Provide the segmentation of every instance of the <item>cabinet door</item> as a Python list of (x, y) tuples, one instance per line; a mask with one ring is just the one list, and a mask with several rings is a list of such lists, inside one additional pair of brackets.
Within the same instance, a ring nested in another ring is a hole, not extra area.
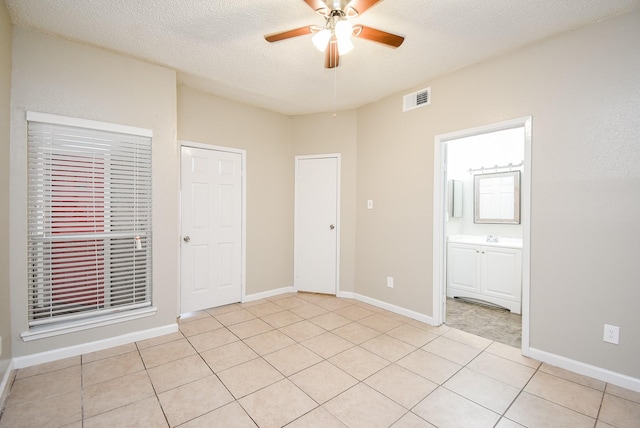
[(482, 292), (487, 295), (520, 302), (521, 296), (521, 250), (504, 248), (488, 247), (482, 247)]
[(478, 271), (479, 267), (478, 258), (478, 250), (475, 246), (460, 244), (450, 244), (448, 246), (447, 273), (447, 286), (469, 291), (479, 292), (478, 285)]

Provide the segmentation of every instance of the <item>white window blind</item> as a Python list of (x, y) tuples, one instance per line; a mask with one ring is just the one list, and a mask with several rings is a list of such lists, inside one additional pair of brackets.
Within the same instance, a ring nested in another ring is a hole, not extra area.
[(103, 315), (151, 305), (151, 237), (152, 192), (151, 185), (151, 131), (137, 133), (135, 128), (112, 126), (115, 131), (107, 124), (33, 113), (27, 116), (28, 131), (28, 314), (30, 327)]

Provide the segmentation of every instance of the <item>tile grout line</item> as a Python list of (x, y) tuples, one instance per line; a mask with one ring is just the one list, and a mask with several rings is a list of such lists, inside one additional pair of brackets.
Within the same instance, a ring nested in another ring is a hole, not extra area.
[(527, 381), (522, 387), (516, 396), (502, 414), (500, 419), (504, 418), (508, 420), (512, 420), (508, 418), (507, 419), (506, 415), (511, 408), (522, 394), (524, 391), (527, 385), (528, 385), (539, 370), (542, 365), (542, 363), (536, 367), (536, 368), (529, 379)]
[[(324, 408), (324, 404), (325, 404), (334, 399), (340, 395), (362, 384), (366, 387), (371, 388), (375, 391), (383, 396), (388, 399), (402, 407), (402, 408), (406, 410), (398, 419), (393, 422), (394, 423), (395, 423), (411, 412), (411, 409), (408, 409), (400, 403), (399, 403), (390, 397), (387, 396), (383, 393), (371, 387), (367, 384), (366, 385), (365, 380), (370, 378), (372, 377), (386, 368), (396, 363), (396, 361), (392, 361), (386, 360), (390, 363), (386, 365), (368, 376), (362, 380), (355, 378), (358, 382), (345, 390), (338, 393), (334, 396), (328, 399), (323, 403), (319, 403), (314, 399), (312, 397), (308, 397), (310, 398), (318, 404), (318, 406), (306, 413), (302, 415), (301, 415), (293, 421), (292, 421), (286, 424), (288, 425), (292, 423), (296, 420), (301, 418), (307, 414), (310, 413), (319, 407), (321, 407), (322, 408), (341, 422), (344, 422), (337, 417), (339, 416), (334, 415), (326, 409)], [(323, 358), (323, 361), (317, 363), (309, 367), (312, 367), (319, 364), (323, 362), (325, 362), (332, 365), (333, 366), (337, 369), (343, 371), (340, 367), (336, 366), (333, 362), (329, 361), (329, 358), (331, 358), (343, 352), (345, 352), (356, 347), (360, 348), (368, 352), (371, 352), (359, 346), (365, 342), (363, 342), (359, 344), (355, 343), (348, 339), (344, 338), (342, 338), (353, 344), (354, 346), (346, 350), (339, 352), (336, 354), (328, 358), (325, 358), (321, 356), (319, 357)], [(375, 331), (379, 334), (367, 340), (371, 340), (386, 334), (393, 329), (392, 329), (385, 332), (381, 332), (378, 330)], [(419, 347), (414, 350), (408, 354), (400, 358), (400, 359), (405, 357), (416, 351), (421, 348), (419, 348)], [(348, 325), (358, 322), (360, 320), (354, 320), (348, 319), (351, 321)], [(331, 330), (327, 330), (327, 332), (331, 332), (341, 327), (336, 327), (335, 329)], [(306, 370), (306, 368), (304, 369), (295, 373), (299, 373), (301, 371)], [(400, 325), (408, 325), (407, 323), (403, 323)], [(371, 316), (376, 314), (375, 313), (372, 314), (367, 316)], [(303, 391), (301, 391), (306, 395), (309, 396)], [(308, 348), (306, 349), (308, 349), (313, 352), (314, 351)], [(348, 373), (347, 374), (352, 377), (354, 377)], [(360, 318), (362, 319), (367, 318), (365, 317)], [(415, 374), (416, 375), (422, 377), (422, 376)], [(337, 310), (341, 309), (340, 307), (339, 309), (335, 309)], [(396, 328), (398, 327), (394, 327), (394, 329)], [(407, 343), (405, 342), (403, 341), (403, 343)], [(408, 344), (412, 346), (414, 345)], [(426, 395), (428, 396), (430, 393)], [(412, 408), (415, 407), (414, 405)], [(303, 346), (302, 344), (300, 343)]]
[[(287, 376), (283, 373), (276, 367), (271, 364), (268, 360), (266, 360), (265, 356), (280, 351), (278, 350), (274, 351), (269, 354), (257, 356), (266, 362), (266, 363), (283, 376), (284, 378), (271, 384), (263, 387), (256, 391), (250, 392), (247, 396), (264, 389), (274, 384), (283, 380), (287, 380), (290, 382), (306, 396), (316, 404), (314, 408), (297, 417), (293, 420), (286, 423), (285, 426), (291, 424), (297, 420), (303, 417), (319, 408), (323, 408), (324, 410), (323, 404), (318, 402), (314, 398), (309, 396), (306, 392), (299, 388), (294, 382), (289, 379), (289, 377), (294, 375), (298, 373), (311, 367), (317, 366), (319, 364), (326, 362), (333, 365), (328, 359), (323, 357), (297, 340), (286, 335), (286, 333), (280, 331), (281, 327), (282, 328), (287, 326), (282, 326), (278, 328), (270, 324), (269, 324), (275, 331), (279, 331), (286, 336), (293, 340), (295, 344), (302, 346), (308, 350), (322, 359), (321, 361), (303, 369), (291, 374), (290, 376)], [(310, 318), (304, 318), (294, 323), (287, 325), (292, 325), (302, 321), (307, 321), (319, 327), (325, 331), (324, 333), (320, 333), (320, 335), (331, 332), (333, 330), (328, 330), (310, 321)], [(325, 401), (325, 403), (352, 388), (353, 386), (346, 390), (339, 393), (335, 396)], [(297, 315), (289, 309), (293, 309), (295, 308), (290, 308), (276, 313), (282, 313), (280, 312), (288, 311)], [(242, 407), (244, 411), (248, 414), (247, 410), (243, 407), (241, 403), (237, 403)], [(257, 422), (249, 415), (249, 416), (256, 425), (259, 426)], [(244, 343), (251, 348), (250, 345), (246, 344), (243, 339), (239, 339)], [(332, 313), (335, 311), (328, 311), (327, 313)], [(359, 384), (360, 382), (353, 385), (355, 386)], [(236, 398), (236, 402), (240, 401)], [(333, 415), (332, 416), (337, 418), (337, 416)], [(359, 345), (354, 344), (355, 347)], [(321, 314), (317, 316), (325, 315)], [(254, 335), (250, 337), (255, 337)], [(349, 342), (353, 344), (350, 340)], [(324, 307), (323, 309), (327, 310)], [(333, 366), (338, 368), (335, 365)], [(263, 317), (258, 317), (261, 318)], [(294, 345), (289, 345), (292, 346)]]
[[(496, 414), (497, 413), (483, 405), (472, 400), (446, 387), (445, 384), (464, 369), (464, 368), (468, 368), (470, 370), (474, 370), (467, 367), (471, 362), (478, 358), (481, 354), (485, 352), (486, 350), (494, 341), (490, 341), (492, 342), (480, 351), (478, 354), (465, 364), (463, 365), (454, 373), (445, 380), (435, 389), (424, 398), (419, 402), (421, 402), (425, 399), (430, 395), (440, 388), (442, 388), (454, 394), (479, 406)], [(498, 414), (500, 416), (496, 422), (496, 425), (502, 417), (502, 416)], [(432, 422), (426, 421), (430, 424)], [(415, 408), (419, 403), (414, 406)], [(457, 343), (462, 343), (461, 341)]]
[(241, 403), (239, 402), (240, 398), (236, 398), (234, 394), (230, 391), (226, 384), (220, 378), (216, 372), (200, 354), (196, 349), (197, 354), (212, 372), (212, 375), (217, 377), (217, 378), (227, 391), (234, 400), (225, 404), (202, 415), (199, 415), (188, 421), (183, 422), (186, 423), (201, 417), (228, 405), (232, 403), (237, 403), (242, 409), (247, 416), (253, 421), (256, 426), (258, 426), (257, 422), (253, 418), (247, 411)]
[[(594, 427), (599, 421), (599, 417), (606, 389), (606, 383), (605, 386), (605, 390), (601, 391), (597, 389), (574, 381), (554, 374), (545, 372), (541, 369), (544, 363), (541, 363), (524, 386), (516, 398), (509, 407), (509, 408), (514, 404), (517, 399), (523, 392), (529, 394), (554, 405), (594, 420)], [(595, 391), (602, 392), (602, 396), (600, 400), (598, 411), (595, 417), (591, 416), (580, 411), (569, 407), (533, 393), (525, 391), (525, 389), (535, 376), (539, 372), (573, 384), (587, 388)]]
[[(142, 355), (141, 350), (137, 342), (134, 342), (137, 350), (139, 354), (141, 360), (146, 374), (153, 391), (155, 399), (162, 413), (164, 419), (167, 424), (167, 428), (171, 426), (168, 420), (168, 418), (160, 400), (158, 392), (155, 385), (153, 383), (149, 374), (149, 369), (146, 364)], [(84, 425), (84, 417), (83, 419), (83, 427)], [(131, 404), (133, 403), (128, 403)]]
[[(85, 400), (84, 377), (84, 360), (83, 355), (80, 355), (80, 385), (81, 389), (80, 393), (81, 397), (81, 426), (84, 427), (85, 423)], [(137, 344), (136, 347), (137, 350)]]

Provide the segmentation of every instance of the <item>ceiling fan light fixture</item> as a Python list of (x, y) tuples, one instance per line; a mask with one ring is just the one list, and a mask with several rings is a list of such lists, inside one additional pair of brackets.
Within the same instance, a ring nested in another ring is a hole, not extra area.
[(335, 33), (338, 40), (349, 40), (353, 33), (353, 26), (351, 22), (345, 19), (338, 21), (335, 25)]
[(329, 40), (331, 36), (331, 32), (325, 28), (315, 33), (313, 37), (312, 36), (312, 41), (315, 47), (322, 52), (326, 50)]

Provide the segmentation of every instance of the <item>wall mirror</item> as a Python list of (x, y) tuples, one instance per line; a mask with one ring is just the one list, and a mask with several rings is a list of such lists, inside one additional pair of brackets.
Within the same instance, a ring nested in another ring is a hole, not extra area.
[(454, 218), (462, 218), (462, 187), (463, 183), (459, 180), (448, 180), (448, 211), (449, 217)]
[(483, 174), (474, 175), (474, 223), (483, 223), (520, 224), (520, 171), (511, 171), (505, 172)]

